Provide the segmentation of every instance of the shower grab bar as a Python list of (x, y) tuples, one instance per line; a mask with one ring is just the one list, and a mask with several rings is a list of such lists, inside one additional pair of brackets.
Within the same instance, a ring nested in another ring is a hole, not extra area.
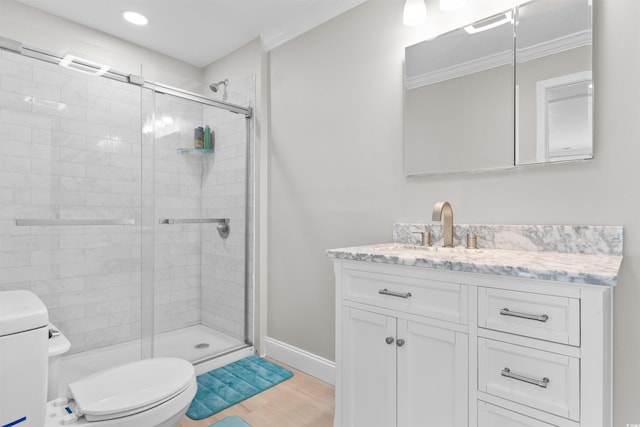
[(188, 224), (211, 223), (228, 224), (230, 220), (227, 218), (203, 218), (201, 219), (160, 219), (159, 222), (161, 224)]
[(135, 225), (135, 219), (58, 219), (16, 219), (16, 226), (66, 226), (89, 225)]

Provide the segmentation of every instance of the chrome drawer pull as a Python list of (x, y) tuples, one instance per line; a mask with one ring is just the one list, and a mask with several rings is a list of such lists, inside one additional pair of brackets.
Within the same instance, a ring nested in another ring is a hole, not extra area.
[(549, 316), (545, 314), (540, 315), (536, 315), (511, 311), (507, 308), (500, 309), (500, 314), (505, 316), (509, 316), (544, 322), (548, 320)]
[(379, 290), (379, 294), (387, 295), (406, 299), (412, 296), (413, 295), (409, 292), (405, 293), (401, 293), (392, 291), (389, 291), (387, 288)]
[(512, 373), (508, 367), (505, 367), (501, 373), (502, 376), (525, 382), (531, 384), (536, 385), (542, 388), (546, 388), (550, 381), (549, 379), (545, 377), (541, 380), (534, 379), (518, 374)]

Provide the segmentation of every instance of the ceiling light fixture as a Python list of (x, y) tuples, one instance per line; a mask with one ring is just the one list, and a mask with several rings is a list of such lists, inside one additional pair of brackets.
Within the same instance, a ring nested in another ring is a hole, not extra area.
[(461, 8), (465, 5), (466, 0), (440, 0), (440, 9), (443, 11), (453, 11), (457, 10)]
[(110, 68), (109, 66), (92, 61), (75, 55), (67, 54), (60, 60), (59, 65), (77, 71), (88, 74), (97, 75), (104, 75)]
[(464, 29), (468, 34), (472, 34), (484, 31), (495, 28), (502, 25), (513, 21), (512, 13), (510, 11), (503, 14), (500, 14), (475, 23), (475, 24), (464, 27)]
[(404, 25), (409, 26), (416, 26), (424, 24), (426, 21), (427, 16), (426, 5), (424, 0), (406, 0), (403, 13), (403, 21)]
[(127, 21), (135, 25), (141, 26), (145, 25), (149, 22), (148, 21), (147, 17), (137, 12), (131, 11), (123, 11), (122, 14), (123, 18)]

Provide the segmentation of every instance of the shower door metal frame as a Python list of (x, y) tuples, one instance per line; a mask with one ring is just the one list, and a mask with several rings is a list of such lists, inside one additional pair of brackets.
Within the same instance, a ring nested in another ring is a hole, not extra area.
[[(253, 347), (253, 340), (249, 332), (249, 314), (251, 309), (248, 296), (250, 291), (251, 276), (249, 268), (250, 250), (248, 239), (250, 235), (250, 225), (248, 220), (250, 212), (249, 196), (251, 183), (249, 178), (250, 166), (250, 151), (253, 111), (252, 107), (243, 107), (233, 104), (210, 99), (197, 94), (156, 83), (146, 83), (140, 87), (151, 90), (154, 95), (157, 93), (170, 95), (202, 104), (223, 109), (238, 114), (243, 114), (245, 118), (245, 145), (246, 149), (245, 160), (246, 181), (245, 190), (245, 211), (244, 272), (244, 307), (243, 344), (197, 360), (194, 365), (202, 364), (233, 353), (240, 350)], [(157, 220), (153, 219), (154, 223), (161, 224), (188, 223), (219, 223), (228, 224), (229, 218), (177, 219), (165, 218)], [(251, 318), (255, 322), (255, 315)], [(255, 324), (253, 329), (255, 335)]]
[[(243, 114), (248, 119), (253, 118), (253, 111), (251, 107), (243, 107), (239, 105), (223, 101), (211, 99), (198, 94), (155, 82), (145, 80), (142, 76), (132, 74), (128, 74), (111, 69), (101, 74), (97, 74), (101, 70), (93, 63), (84, 63), (80, 60), (76, 62), (84, 68), (96, 71), (96, 77), (102, 77), (151, 89), (160, 93), (170, 94), (185, 99), (191, 100), (239, 114)], [(4, 37), (0, 35), (0, 49), (10, 51), (28, 57), (48, 62), (59, 66), (63, 58), (44, 50), (22, 45), (21, 42)]]

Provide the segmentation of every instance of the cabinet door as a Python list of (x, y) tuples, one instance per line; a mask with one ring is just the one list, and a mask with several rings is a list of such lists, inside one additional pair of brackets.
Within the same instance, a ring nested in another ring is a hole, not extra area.
[[(344, 307), (342, 314), (342, 385), (342, 427), (395, 427), (396, 420), (396, 319), (367, 311)], [(387, 344), (387, 338), (394, 340)]]
[(467, 334), (406, 320), (398, 319), (398, 339), (404, 339), (404, 344), (397, 347), (398, 369), (398, 427), (464, 427), (468, 426), (468, 338)]

